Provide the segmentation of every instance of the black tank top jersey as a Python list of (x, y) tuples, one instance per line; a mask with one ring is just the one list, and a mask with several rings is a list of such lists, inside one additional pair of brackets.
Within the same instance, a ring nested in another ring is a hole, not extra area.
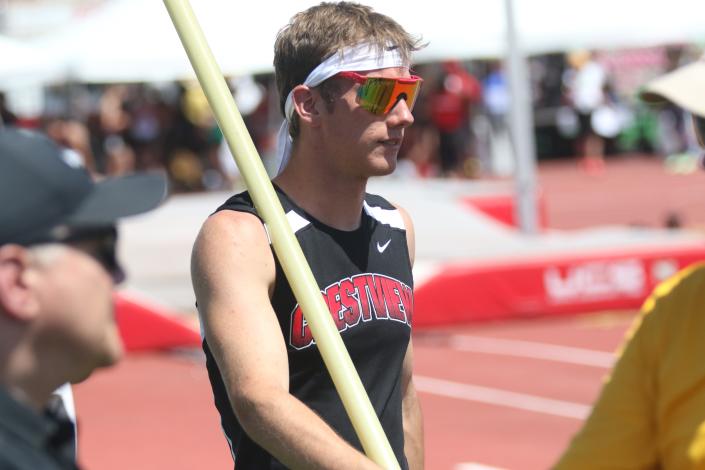
[[(403, 220), (399, 211), (382, 197), (366, 194), (359, 229), (352, 231), (340, 231), (320, 222), (305, 212), (277, 187), (277, 192), (289, 222), (294, 231), (373, 406), (402, 469), (408, 468), (403, 449), (401, 370), (410, 337), (413, 309), (413, 281)], [(272, 303), (287, 345), (290, 393), (305, 403), (350, 444), (362, 451), (361, 445), (339, 398), (289, 284), (275, 254), (276, 274)], [(221, 416), (221, 423), (230, 445), (237, 470), (286, 468), (260, 447), (245, 434), (232, 410), (219, 370), (205, 339), (203, 345), (216, 406)], [(249, 195), (245, 192), (232, 197), (217, 210), (233, 210), (257, 214)]]

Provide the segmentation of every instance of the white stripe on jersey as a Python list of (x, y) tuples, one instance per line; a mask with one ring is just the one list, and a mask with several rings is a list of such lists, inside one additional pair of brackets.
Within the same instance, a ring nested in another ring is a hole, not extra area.
[(294, 211), (291, 210), (286, 213), (286, 216), (291, 227), (293, 232), (295, 233), (307, 226), (311, 223)]
[(374, 207), (370, 206), (365, 200), (363, 206), (366, 213), (383, 224), (385, 224), (395, 228), (405, 230), (404, 220), (403, 219), (400, 212), (396, 209), (384, 209), (378, 206)]
[[(294, 234), (305, 227), (311, 223), (294, 211), (291, 210), (285, 214), (290, 226)], [(270, 246), (272, 242), (271, 238), (267, 224), (264, 224), (264, 226), (268, 239)]]

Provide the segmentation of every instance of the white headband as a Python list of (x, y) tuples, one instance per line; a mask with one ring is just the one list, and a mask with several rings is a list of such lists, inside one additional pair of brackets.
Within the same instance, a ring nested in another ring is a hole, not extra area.
[[(303, 84), (310, 87), (318, 86), (326, 80), (343, 71), (360, 71), (375, 70), (387, 68), (409, 66), (404, 61), (398, 48), (394, 47), (385, 48), (381, 55), (375, 45), (368, 43), (362, 43), (344, 49), (339, 53), (335, 53), (319, 64), (308, 76)], [(293, 89), (287, 96), (285, 107), (285, 119), (282, 123), (278, 135), (277, 155), (278, 169), (275, 176), (282, 172), (289, 160), (291, 153), (292, 139), (288, 131), (289, 124), (295, 112), (293, 102)]]

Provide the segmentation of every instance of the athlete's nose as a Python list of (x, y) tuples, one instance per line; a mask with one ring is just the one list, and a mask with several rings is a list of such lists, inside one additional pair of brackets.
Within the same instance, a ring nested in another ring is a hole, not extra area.
[(401, 127), (403, 128), (408, 127), (414, 122), (414, 118), (408, 106), (406, 99), (406, 94), (402, 93), (397, 97), (397, 101), (388, 114), (387, 117), (388, 122), (391, 127)]

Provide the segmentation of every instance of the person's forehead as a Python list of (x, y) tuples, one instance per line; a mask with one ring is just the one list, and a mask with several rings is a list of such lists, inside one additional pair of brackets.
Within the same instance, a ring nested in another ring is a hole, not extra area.
[[(68, 245), (60, 244), (45, 244), (30, 248), (33, 252), (34, 258), (44, 272), (51, 273), (50, 278), (56, 280), (62, 279), (67, 277), (76, 277), (76, 282), (74, 286), (79, 289), (84, 289), (88, 290), (93, 289), (94, 284), (89, 281), (98, 271), (93, 267), (96, 261), (88, 252)], [(58, 283), (63, 285), (63, 282)], [(89, 275), (92, 277), (85, 277)]]
[(51, 267), (61, 265), (60, 261), (64, 261), (67, 256), (71, 257), (71, 252), (66, 245), (55, 243), (46, 243), (24, 248), (30, 255), (33, 260), (46, 267)]

